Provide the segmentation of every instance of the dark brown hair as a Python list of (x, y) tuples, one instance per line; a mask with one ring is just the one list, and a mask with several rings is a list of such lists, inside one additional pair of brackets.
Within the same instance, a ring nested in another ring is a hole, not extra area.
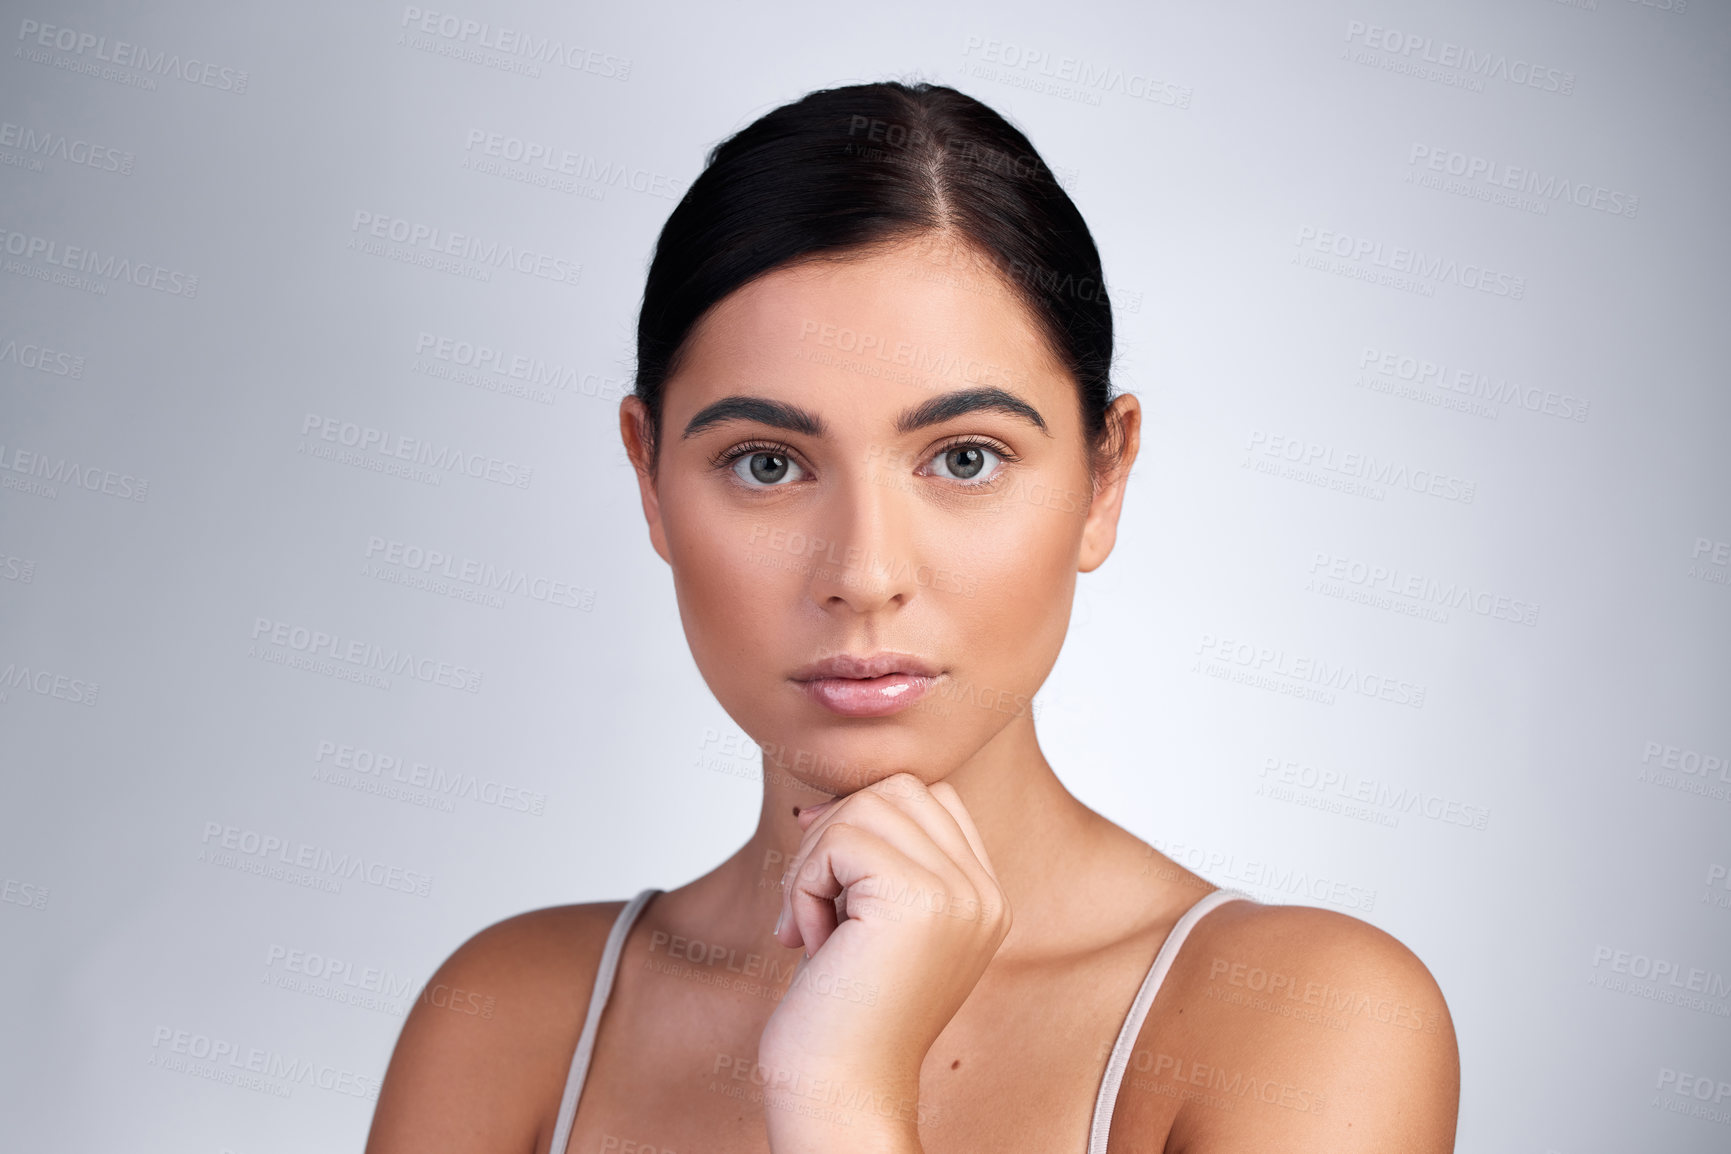
[(1111, 397), (1112, 315), (1097, 248), (1078, 210), (1024, 135), (994, 110), (953, 88), (923, 83), (882, 82), (819, 90), (766, 114), (711, 150), (707, 163), (663, 226), (649, 271), (638, 323), (635, 392), (648, 409), (652, 470), (660, 434), (663, 389), (696, 322), (728, 294), (769, 271), (805, 260), (843, 256), (928, 233), (955, 233), (1012, 287), (1034, 318), (1052, 351), (1077, 382), (1083, 425), (1095, 467), (1112, 456), (1106, 414)]

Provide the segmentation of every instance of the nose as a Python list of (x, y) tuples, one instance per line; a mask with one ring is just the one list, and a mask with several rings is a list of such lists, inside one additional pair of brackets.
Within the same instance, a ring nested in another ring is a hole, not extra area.
[(825, 548), (815, 551), (807, 581), (808, 596), (826, 612), (868, 615), (904, 607), (919, 589), (918, 575), (924, 568), (914, 549), (912, 479), (880, 461), (870, 459), (833, 487), (819, 507), (821, 520), (813, 527), (813, 538), (826, 540)]

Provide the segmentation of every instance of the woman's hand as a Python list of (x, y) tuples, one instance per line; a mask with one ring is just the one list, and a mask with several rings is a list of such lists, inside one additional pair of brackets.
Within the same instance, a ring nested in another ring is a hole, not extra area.
[(917, 1150), (919, 1071), (926, 1053), (977, 984), (1011, 925), (1011, 914), (979, 834), (954, 788), (943, 782), (930, 786), (904, 772), (798, 815), (803, 837), (784, 877), (782, 911), (775, 938), (786, 947), (802, 947), (807, 955), (761, 1036), (758, 1059), (764, 1069), (769, 1136), (775, 1154), (807, 1150)]

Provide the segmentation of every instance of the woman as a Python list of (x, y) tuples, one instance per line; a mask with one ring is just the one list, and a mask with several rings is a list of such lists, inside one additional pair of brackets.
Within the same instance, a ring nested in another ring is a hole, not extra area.
[(1110, 395), (1112, 319), (1096, 249), (1080, 215), (1023, 135), (984, 105), (948, 87), (883, 83), (820, 91), (770, 113), (719, 146), (662, 231), (640, 311), (636, 389), (619, 414), (654, 549), (672, 568), (682, 622), (697, 665), (723, 707), (763, 749), (763, 804), (753, 837), (716, 870), (672, 892), (529, 912), (486, 929), (457, 950), (429, 983), (494, 999), (493, 1017), (450, 1012), (424, 998), (407, 1019), (379, 1098), (369, 1151), (671, 1152), (774, 1151), (1446, 1151), (1453, 1147), (1459, 1070), (1449, 1013), (1429, 972), (1398, 941), (1356, 919), (1316, 909), (1265, 905), (1214, 888), (1070, 796), (1040, 751), (1030, 702), (1059, 656), (1077, 579), (1109, 556), (1140, 431), (1137, 399)]

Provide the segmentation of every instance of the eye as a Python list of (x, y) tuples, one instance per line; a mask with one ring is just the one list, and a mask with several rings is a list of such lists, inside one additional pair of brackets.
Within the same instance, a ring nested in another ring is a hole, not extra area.
[(746, 486), (754, 488), (781, 487), (784, 481), (800, 479), (804, 474), (802, 469), (785, 451), (771, 447), (742, 446), (732, 465), (732, 470)]
[(932, 459), (934, 472), (938, 475), (973, 484), (984, 484), (994, 476), (1008, 454), (980, 441), (964, 441), (945, 446)]

